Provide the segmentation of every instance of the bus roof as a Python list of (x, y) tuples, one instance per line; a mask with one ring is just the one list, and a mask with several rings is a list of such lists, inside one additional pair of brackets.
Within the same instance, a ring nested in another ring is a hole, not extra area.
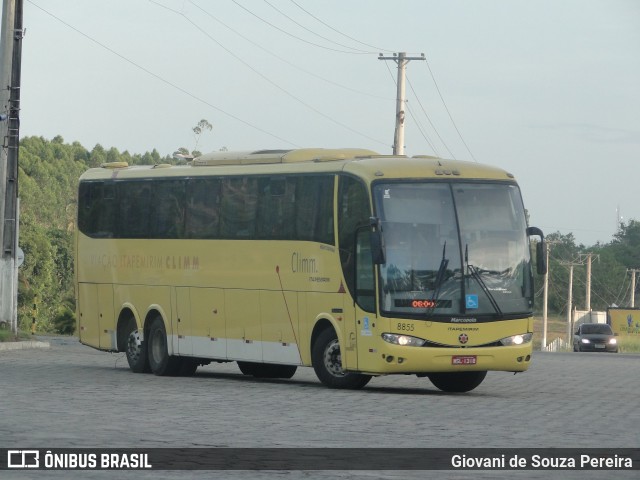
[(334, 149), (308, 148), (310, 149), (221, 152), (209, 153), (196, 158), (187, 165), (174, 166), (169, 164), (128, 166), (127, 162), (117, 162), (104, 164), (99, 168), (88, 169), (81, 177), (81, 181), (107, 179), (211, 176), (255, 175), (347, 172), (360, 177), (370, 182), (377, 179), (408, 179), (441, 178), (513, 180), (514, 176), (501, 169), (477, 163), (446, 159), (423, 155), (410, 157), (404, 156), (382, 155), (370, 150), (362, 149)]

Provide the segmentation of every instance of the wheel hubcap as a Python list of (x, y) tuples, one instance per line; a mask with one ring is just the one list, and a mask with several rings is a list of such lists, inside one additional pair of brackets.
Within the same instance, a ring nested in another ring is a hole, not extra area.
[(323, 360), (324, 358), (324, 364), (328, 372), (337, 377), (341, 377), (345, 375), (345, 373), (342, 368), (341, 359), (340, 347), (337, 339), (336, 339), (329, 343), (325, 350)]
[(129, 334), (127, 346), (127, 354), (131, 360), (135, 363), (137, 362), (140, 356), (141, 352), (141, 342), (139, 330), (135, 330)]

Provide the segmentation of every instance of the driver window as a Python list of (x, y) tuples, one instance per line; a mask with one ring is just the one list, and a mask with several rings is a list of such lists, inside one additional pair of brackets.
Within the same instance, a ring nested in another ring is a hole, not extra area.
[(371, 242), (371, 231), (367, 228), (358, 230), (356, 244), (356, 283), (355, 287), (356, 293), (356, 303), (364, 310), (370, 312), (375, 312), (375, 290), (374, 267), (372, 259)]

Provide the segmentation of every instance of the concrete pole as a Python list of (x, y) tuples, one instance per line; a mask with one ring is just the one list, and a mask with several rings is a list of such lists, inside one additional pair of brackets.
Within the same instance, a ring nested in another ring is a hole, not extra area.
[[(547, 267), (547, 271), (544, 276), (544, 284), (543, 307), (543, 334), (542, 339), (541, 350), (545, 350), (547, 343), (547, 335), (548, 313), (548, 288), (549, 272), (549, 268)], [(549, 264), (549, 252), (550, 248), (547, 248), (546, 257), (546, 263), (548, 267)]]
[(572, 297), (573, 275), (573, 271), (574, 265), (572, 264), (568, 267), (570, 267), (569, 283), (568, 292), (567, 315), (567, 341), (569, 345), (573, 344), (572, 319)]
[(16, 278), (18, 242), (18, 168), (19, 146), (20, 103), (21, 67), (23, 28), (23, 0), (14, 0), (14, 23), (11, 33), (13, 45), (11, 60), (11, 74), (8, 86), (9, 94), (8, 111), (6, 120), (8, 124), (3, 146), (6, 151), (6, 166), (4, 178), (4, 228), (2, 240), (2, 263), (3, 301), (2, 312), (5, 316), (5, 308), (9, 315), (9, 321), (13, 333), (17, 335), (17, 292), (18, 288)]
[(407, 60), (405, 60), (406, 56), (406, 52), (400, 52), (398, 56), (397, 65), (398, 70), (397, 81), (396, 114), (393, 151), (393, 155), (404, 155), (404, 124), (405, 116), (406, 88), (405, 84), (406, 80), (406, 68)]
[(591, 274), (592, 254), (590, 252), (587, 256), (586, 281), (586, 310), (589, 314), (590, 318), (591, 318)]
[(398, 70), (397, 81), (396, 112), (393, 151), (393, 155), (404, 155), (404, 131), (405, 113), (406, 95), (405, 91), (406, 77), (406, 66), (409, 61), (414, 60), (426, 60), (425, 54), (419, 57), (408, 57), (406, 52), (401, 52), (390, 57), (384, 57), (381, 53), (378, 58), (381, 60), (392, 60), (396, 62)]
[[(4, 120), (0, 120), (0, 138), (1, 142), (0, 159), (0, 246), (3, 246), (6, 220), (5, 215), (5, 202), (7, 179), (8, 135), (8, 120), (11, 78), (12, 73), (15, 17), (15, 5), (14, 0), (3, 0), (2, 19), (0, 38), (0, 114)], [(5, 253), (4, 248), (0, 248), (0, 326), (13, 326), (13, 284), (14, 272), (12, 256)]]
[(636, 272), (638, 272), (638, 270), (634, 269), (631, 270), (632, 275), (631, 282), (631, 295), (630, 306), (631, 308), (635, 308), (635, 298), (636, 278)]

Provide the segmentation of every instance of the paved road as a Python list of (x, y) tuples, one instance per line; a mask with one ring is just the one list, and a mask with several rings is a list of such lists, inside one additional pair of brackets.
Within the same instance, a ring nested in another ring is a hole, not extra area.
[[(0, 352), (0, 448), (31, 448), (222, 447), (441, 447), (463, 448), (484, 447), (552, 447), (607, 448), (640, 447), (640, 355), (569, 353), (536, 353), (530, 370), (519, 375), (491, 372), (483, 384), (471, 393), (455, 395), (441, 393), (426, 380), (410, 376), (377, 377), (362, 391), (335, 391), (321, 386), (311, 369), (301, 368), (291, 380), (259, 380), (242, 376), (234, 363), (216, 364), (199, 369), (193, 378), (164, 377), (130, 373), (125, 355), (100, 352), (79, 344), (74, 338), (49, 338), (51, 349)], [(2, 478), (286, 478), (528, 478), (637, 478), (629, 472), (327, 472), (115, 472), (2, 472)]]

